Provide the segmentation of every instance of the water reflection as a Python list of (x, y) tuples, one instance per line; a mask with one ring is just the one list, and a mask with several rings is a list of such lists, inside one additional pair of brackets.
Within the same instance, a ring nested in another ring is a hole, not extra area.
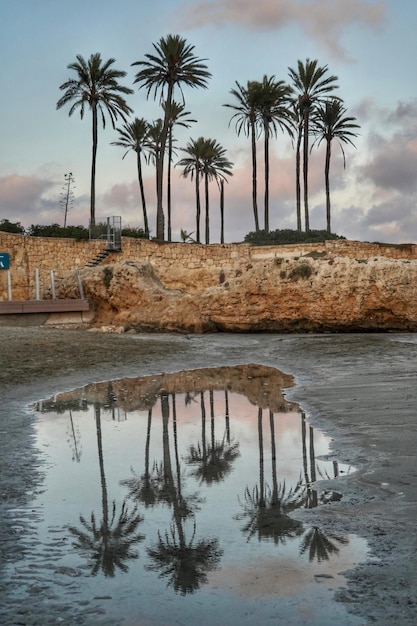
[(97, 523), (95, 513), (91, 512), (90, 521), (80, 514), (81, 529), (70, 525), (69, 532), (77, 538), (74, 547), (86, 553), (92, 560), (91, 574), (96, 575), (100, 569), (106, 576), (114, 577), (118, 567), (123, 573), (129, 571), (125, 561), (138, 558), (139, 553), (131, 547), (144, 540), (144, 536), (136, 531), (143, 518), (135, 507), (129, 511), (126, 500), (123, 501), (118, 513), (115, 500), (109, 505), (107, 486), (104, 465), (101, 420), (101, 408), (99, 404), (94, 404), (94, 411), (96, 427), (98, 456), (101, 486), (101, 500), (102, 504), (101, 521)]
[[(331, 536), (318, 527), (306, 528), (292, 515), (296, 509), (317, 507), (325, 497), (317, 491), (317, 478), (336, 477), (351, 470), (335, 461), (327, 461), (328, 441), (321, 432), (313, 430), (298, 406), (285, 400), (283, 389), (292, 385), (292, 378), (272, 368), (254, 365), (244, 365), (93, 384), (39, 403), (39, 439), (48, 447), (55, 469), (45, 493), (45, 507), (54, 506), (60, 497), (59, 480), (65, 477), (66, 503), (54, 509), (54, 514), (72, 538), (75, 551), (84, 561), (93, 577), (115, 578), (119, 575), (132, 576), (132, 585), (154, 594), (158, 579), (181, 596), (193, 594), (217, 580), (220, 574), (236, 567), (242, 572), (250, 572), (257, 562), (268, 562), (273, 553), (284, 561), (302, 559), (319, 565), (338, 557), (350, 538), (346, 536)], [(62, 444), (62, 426), (67, 429), (66, 450)]]

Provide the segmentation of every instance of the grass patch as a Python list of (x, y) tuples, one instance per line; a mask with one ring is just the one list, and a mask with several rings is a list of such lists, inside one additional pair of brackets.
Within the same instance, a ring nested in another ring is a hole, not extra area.
[(309, 263), (302, 262), (291, 270), (288, 276), (289, 279), (294, 280), (303, 279), (307, 279), (311, 276), (313, 272), (312, 268)]

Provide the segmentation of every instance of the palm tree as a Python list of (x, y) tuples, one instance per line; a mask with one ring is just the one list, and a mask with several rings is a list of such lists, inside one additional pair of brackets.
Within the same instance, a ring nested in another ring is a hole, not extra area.
[(203, 62), (206, 59), (199, 59), (194, 54), (194, 46), (188, 44), (186, 40), (178, 35), (169, 35), (161, 38), (157, 44), (153, 44), (155, 54), (145, 54), (146, 60), (134, 62), (132, 66), (139, 66), (143, 68), (136, 74), (134, 83), (139, 83), (139, 88), (146, 87), (148, 98), (152, 90), (155, 98), (159, 92), (161, 102), (164, 102), (164, 115), (161, 133), (161, 149), (156, 160), (157, 192), (157, 209), (156, 232), (157, 239), (164, 240), (163, 181), (164, 157), (168, 137), (172, 105), (174, 97), (174, 90), (177, 85), (182, 93), (182, 86), (207, 88), (207, 81), (211, 76)]
[(302, 122), (303, 146), (303, 171), (305, 226), (305, 231), (309, 232), (308, 182), (309, 131), (309, 126), (310, 116), (316, 106), (332, 91), (339, 86), (335, 84), (338, 79), (335, 75), (327, 76), (328, 66), (318, 66), (318, 61), (307, 58), (304, 64), (299, 59), (297, 70), (288, 67), (293, 86), (298, 94), (297, 105)]
[(136, 117), (132, 122), (126, 122), (123, 128), (117, 128), (119, 135), (119, 140), (110, 144), (127, 149), (122, 158), (123, 160), (130, 149), (136, 153), (137, 161), (137, 167), (139, 187), (141, 196), (144, 224), (145, 237), (149, 238), (149, 229), (142, 173), (142, 155), (145, 154), (145, 161), (150, 157), (146, 154), (149, 149), (149, 124), (145, 119)]
[(300, 155), (301, 151), (301, 144), (303, 136), (303, 120), (297, 103), (293, 102), (293, 129), (296, 136), (296, 211), (297, 231), (302, 232), (301, 207), (301, 187), (300, 183), (301, 161)]
[(292, 112), (289, 106), (292, 88), (284, 83), (284, 81), (276, 81), (274, 76), (268, 78), (265, 74), (260, 85), (260, 100), (258, 104), (258, 108), (259, 122), (262, 127), (264, 138), (264, 172), (265, 180), (264, 203), (264, 229), (267, 234), (269, 231), (269, 139), (271, 134), (277, 135), (278, 129), (285, 130), (292, 136)]
[(259, 82), (255, 81), (248, 81), (246, 87), (242, 86), (236, 80), (237, 89), (232, 89), (230, 93), (237, 99), (238, 104), (225, 104), (224, 106), (228, 107), (236, 111), (230, 121), (235, 120), (235, 126), (238, 137), (243, 130), (247, 137), (250, 137), (251, 141), (252, 169), (252, 201), (256, 233), (259, 231), (259, 222), (257, 200), (257, 164), (256, 141), (259, 135), (259, 130), (257, 124), (258, 108), (260, 97)]
[(118, 115), (124, 120), (132, 111), (122, 94), (127, 95), (133, 93), (131, 89), (119, 84), (118, 79), (123, 78), (126, 72), (111, 68), (116, 59), (110, 58), (106, 62), (102, 62), (100, 53), (95, 53), (86, 61), (81, 54), (76, 56), (77, 61), (70, 64), (66, 67), (76, 73), (77, 77), (68, 80), (58, 87), (66, 93), (58, 100), (56, 107), (58, 109), (71, 102), (69, 117), (76, 109), (80, 109), (80, 115), (83, 120), (86, 105), (90, 108), (92, 113), (92, 155), (91, 178), (90, 211), (90, 225), (95, 226), (95, 192), (96, 158), (98, 138), (98, 117), (100, 113), (103, 127), (105, 129), (106, 113), (107, 113), (114, 129)]
[(176, 165), (184, 168), (182, 175), (185, 177), (191, 176), (191, 181), (195, 176), (196, 186), (196, 198), (197, 214), (196, 223), (197, 243), (200, 243), (200, 223), (201, 205), (199, 187), (200, 181), (202, 176), (204, 180), (205, 202), (205, 243), (208, 244), (210, 239), (209, 228), (209, 182), (212, 180), (221, 181), (232, 175), (231, 169), (233, 165), (225, 156), (226, 150), (215, 140), (201, 137), (196, 140), (192, 140), (182, 150), (190, 155), (180, 160)]
[(180, 149), (188, 155), (179, 161), (175, 165), (183, 168), (182, 176), (186, 179), (189, 175), (192, 182), (195, 178), (196, 207), (196, 243), (200, 243), (200, 222), (201, 210), (200, 187), (201, 159), (204, 148), (204, 139), (201, 137), (196, 140), (191, 139), (185, 148)]
[(218, 182), (227, 180), (227, 176), (233, 176), (232, 171), (233, 163), (228, 160), (225, 155), (226, 151), (216, 140), (206, 139), (201, 160), (201, 167), (204, 178), (205, 194), (205, 243), (209, 244), (210, 240), (209, 217), (209, 182), (214, 179)]
[(355, 146), (351, 138), (358, 136), (354, 130), (361, 127), (355, 121), (356, 117), (345, 117), (346, 109), (339, 99), (331, 99), (318, 107), (312, 120), (313, 127), (313, 131), (317, 136), (314, 144), (320, 145), (323, 140), (326, 144), (325, 171), (326, 207), (326, 214), (327, 232), (331, 234), (331, 214), (330, 191), (329, 177), (331, 153), (331, 144), (335, 138), (338, 142), (342, 151), (344, 168), (346, 167), (346, 161), (342, 143)]
[[(180, 126), (185, 128), (189, 128), (191, 123), (198, 121), (187, 117), (191, 113), (184, 110), (185, 106), (174, 101), (171, 103), (171, 110), (169, 120), (168, 143), (168, 160), (167, 183), (167, 235), (168, 241), (172, 241), (171, 218), (171, 169), (173, 150), (173, 130), (174, 126)], [(166, 105), (163, 105), (164, 111)]]

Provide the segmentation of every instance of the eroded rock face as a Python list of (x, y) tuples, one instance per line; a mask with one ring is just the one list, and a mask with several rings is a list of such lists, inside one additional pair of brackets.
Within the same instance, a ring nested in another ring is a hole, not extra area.
[[(233, 332), (270, 331), (282, 332), (365, 331), (417, 331), (417, 261), (394, 260), (381, 257), (366, 260), (327, 256), (319, 258), (304, 257), (288, 259), (271, 259), (257, 262), (227, 281), (197, 291), (195, 281), (186, 290), (172, 289), (161, 283), (157, 271), (150, 263), (126, 262), (83, 270), (81, 274), (85, 296), (94, 301), (96, 309), (95, 326), (114, 325), (138, 331), (210, 332), (218, 330)], [(68, 277), (57, 286), (57, 297), (78, 297), (78, 287), (74, 278)]]

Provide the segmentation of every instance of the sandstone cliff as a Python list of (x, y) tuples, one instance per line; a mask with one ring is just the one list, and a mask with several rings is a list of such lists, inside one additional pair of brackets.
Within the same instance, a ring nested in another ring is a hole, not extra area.
[[(184, 289), (171, 289), (158, 278), (158, 269), (148, 262), (123, 262), (81, 270), (81, 275), (85, 296), (93, 301), (95, 306), (94, 325), (98, 327), (109, 325), (127, 331), (168, 331), (197, 333), (218, 331), (239, 332), (265, 331), (276, 332), (417, 331), (417, 260), (397, 260), (380, 257), (365, 259), (353, 259), (325, 254), (261, 260), (225, 280), (221, 272), (215, 285), (199, 289), (194, 277), (188, 286), (184, 282), (184, 273), (180, 270)], [(68, 276), (57, 287), (57, 297), (79, 297), (78, 287), (74, 277)]]

